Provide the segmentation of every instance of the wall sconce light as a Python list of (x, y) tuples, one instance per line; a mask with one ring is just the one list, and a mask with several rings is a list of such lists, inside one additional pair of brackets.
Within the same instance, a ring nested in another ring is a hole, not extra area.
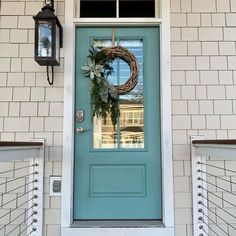
[[(40, 12), (36, 16), (32, 16), (35, 22), (35, 41), (34, 58), (37, 63), (42, 66), (47, 66), (47, 79), (49, 84), (52, 85), (54, 80), (54, 73), (53, 66), (60, 66), (60, 50), (63, 46), (63, 30), (58, 18), (54, 13), (55, 9), (54, 8), (54, 0), (45, 0), (44, 5)], [(49, 74), (49, 66), (53, 67), (52, 68), (52, 78), (50, 81)]]

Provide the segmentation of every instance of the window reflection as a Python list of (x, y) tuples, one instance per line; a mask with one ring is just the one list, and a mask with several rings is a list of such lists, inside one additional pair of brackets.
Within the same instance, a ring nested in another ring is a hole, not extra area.
[(121, 96), (120, 101), (120, 147), (123, 148), (143, 148), (144, 146), (144, 120), (143, 97), (143, 87), (138, 85), (138, 89), (132, 94), (126, 95)]
[[(128, 93), (124, 95), (119, 96), (120, 114), (117, 125), (114, 130), (110, 117), (105, 120), (94, 118), (94, 132), (93, 136), (94, 144), (94, 148), (144, 148), (144, 112), (143, 89), (143, 40), (121, 40), (117, 43), (120, 45), (127, 48), (133, 53), (138, 61), (140, 71), (139, 76), (138, 83), (134, 89)], [(129, 66), (126, 62), (121, 59), (115, 59), (112, 65), (114, 70), (113, 74), (109, 76), (109, 82), (113, 84), (113, 85), (122, 84), (126, 82), (130, 75), (130, 70)], [(94, 45), (102, 47), (103, 45), (110, 46), (112, 41), (106, 40), (94, 40)]]
[(99, 119), (101, 118), (94, 117), (93, 125), (94, 125), (93, 133), (94, 147), (95, 148), (117, 148), (117, 133), (112, 124), (110, 117), (109, 117), (105, 120)]
[[(140, 71), (139, 76), (138, 83), (134, 89), (128, 93), (124, 95), (120, 96), (120, 148), (144, 148), (144, 115), (143, 92), (143, 44), (142, 40), (121, 40), (120, 45), (129, 49), (135, 56), (138, 61)], [(126, 62), (122, 62), (121, 65), (120, 75), (120, 79), (121, 83), (125, 83), (130, 74), (129, 67)]]

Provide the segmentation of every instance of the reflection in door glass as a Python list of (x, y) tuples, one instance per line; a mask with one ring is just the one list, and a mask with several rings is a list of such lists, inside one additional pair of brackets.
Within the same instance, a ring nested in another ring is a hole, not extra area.
[[(139, 76), (138, 83), (134, 89), (128, 93), (124, 95), (119, 96), (120, 114), (117, 125), (114, 130), (110, 117), (105, 120), (99, 119), (95, 117), (93, 123), (93, 147), (97, 149), (98, 148), (144, 148), (144, 114), (143, 91), (143, 40), (119, 40), (118, 44), (122, 46), (127, 48), (131, 53), (133, 53), (138, 61), (139, 67)], [(130, 70), (129, 66), (126, 62), (121, 59), (114, 59), (112, 65), (114, 72), (108, 79), (111, 84), (116, 85), (122, 84), (126, 82), (130, 75)], [(112, 45), (110, 40), (94, 40), (94, 46), (100, 47)]]
[[(107, 117), (106, 120), (101, 119), (96, 117), (94, 117), (93, 122), (93, 147), (96, 148), (117, 148), (117, 143), (118, 145), (117, 138), (117, 127), (114, 129), (112, 122), (110, 117)], [(95, 47), (99, 48), (112, 46), (112, 42), (111, 40), (103, 39), (94, 39), (93, 44)], [(110, 84), (116, 85), (117, 83), (117, 60), (114, 60), (112, 64), (112, 65), (114, 72), (112, 75), (110, 75), (108, 79)]]
[[(144, 121), (143, 90), (143, 45), (142, 41), (138, 40), (121, 40), (120, 45), (129, 49), (135, 56), (138, 61), (139, 67), (139, 76), (138, 83), (134, 89), (128, 93), (124, 95), (120, 96), (120, 148), (144, 148)], [(130, 74), (129, 65), (122, 60), (120, 63), (120, 82), (121, 84), (125, 83)]]

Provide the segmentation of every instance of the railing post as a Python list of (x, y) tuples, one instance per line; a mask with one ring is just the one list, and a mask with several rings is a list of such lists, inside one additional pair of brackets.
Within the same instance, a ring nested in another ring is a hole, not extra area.
[[(45, 148), (44, 150), (45, 141), (44, 139), (40, 139), (35, 140), (35, 139), (31, 141), (43, 142), (44, 144), (41, 148), (39, 148), (35, 157), (30, 159), (30, 173), (35, 173), (29, 177), (29, 182), (35, 181), (33, 183), (29, 185), (29, 190), (34, 189), (35, 190), (29, 192), (29, 196), (28, 194), (29, 199), (32, 199), (32, 202), (29, 202), (29, 207), (33, 205), (33, 211), (28, 213), (28, 226), (31, 225), (27, 230), (27, 235), (38, 236), (43, 236), (43, 194), (44, 188), (43, 190), (44, 183), (43, 185), (44, 177), (44, 156)], [(32, 215), (32, 217), (29, 216)]]
[(206, 170), (204, 169), (204, 173), (198, 170), (202, 169), (200, 168), (206, 168), (205, 165), (201, 165), (200, 163), (205, 163), (206, 161), (206, 157), (197, 152), (197, 149), (192, 143), (193, 140), (199, 140), (204, 139), (204, 136), (191, 136), (191, 151), (192, 173), (192, 191), (193, 213), (193, 236), (203, 236), (208, 235), (208, 220), (207, 216), (208, 214), (203, 207), (203, 203), (206, 208), (208, 204), (207, 201), (207, 192), (203, 189), (207, 189), (206, 182), (205, 182), (201, 180), (206, 180), (206, 173), (205, 175)]

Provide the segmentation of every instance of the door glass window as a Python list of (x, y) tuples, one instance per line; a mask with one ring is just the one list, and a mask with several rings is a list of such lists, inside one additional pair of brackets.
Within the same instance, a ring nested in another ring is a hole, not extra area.
[[(138, 61), (139, 67), (139, 74), (138, 83), (134, 89), (128, 93), (124, 95), (119, 96), (119, 102), (120, 114), (116, 127), (113, 127), (110, 116), (105, 120), (94, 117), (93, 126), (93, 146), (95, 149), (102, 148), (102, 149), (107, 148), (144, 148), (144, 111), (143, 88), (143, 40), (120, 40), (115, 43), (125, 47), (133, 53)], [(109, 82), (115, 85), (122, 84), (126, 82), (130, 75), (130, 69), (128, 64), (120, 58), (113, 60), (112, 66), (113, 66), (114, 73), (108, 77)], [(94, 45), (98, 47), (108, 46), (112, 45), (110, 40), (94, 40)]]

